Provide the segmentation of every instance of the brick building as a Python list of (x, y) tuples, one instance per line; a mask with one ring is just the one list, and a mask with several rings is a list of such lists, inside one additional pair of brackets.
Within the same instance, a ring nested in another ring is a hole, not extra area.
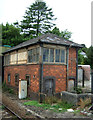
[(68, 88), (68, 83), (71, 79), (72, 80), (74, 81), (74, 85), (77, 86), (78, 63), (77, 56), (78, 49), (82, 47), (82, 46), (78, 44), (68, 40), (66, 40), (53, 34), (51, 34), (47, 33), (47, 34), (41, 36), (27, 41), (20, 44), (3, 53), (4, 57), (4, 81), (6, 81), (6, 84), (13, 87), (14, 88), (18, 89), (19, 79), (23, 79), (27, 80), (28, 96), (36, 96), (40, 93), (44, 93), (45, 94), (50, 95), (54, 94), (59, 93), (62, 91), (66, 91)]

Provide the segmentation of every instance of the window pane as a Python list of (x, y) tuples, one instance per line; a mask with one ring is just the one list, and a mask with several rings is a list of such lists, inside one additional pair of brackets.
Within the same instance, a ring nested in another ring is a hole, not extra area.
[(61, 50), (61, 62), (65, 62), (65, 50)]
[(56, 49), (55, 52), (55, 62), (60, 62), (60, 49)]
[(10, 74), (8, 74), (8, 82), (10, 82)]
[(32, 62), (32, 50), (31, 50), (29, 51), (28, 52), (28, 62)]
[(44, 62), (48, 62), (49, 50), (50, 49), (44, 48), (43, 51), (43, 60)]
[(36, 49), (33, 49), (33, 57), (32, 55), (33, 59), (33, 62), (37, 61), (36, 60)]
[(54, 62), (54, 49), (50, 49), (50, 62)]
[(39, 60), (39, 48), (36, 48), (36, 62), (40, 61)]

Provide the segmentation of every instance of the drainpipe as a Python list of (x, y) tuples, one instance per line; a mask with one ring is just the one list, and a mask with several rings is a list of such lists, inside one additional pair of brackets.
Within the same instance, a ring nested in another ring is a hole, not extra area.
[(76, 75), (75, 86), (75, 90), (77, 88), (78, 84), (78, 48), (76, 48)]
[(67, 47), (66, 58), (66, 62), (67, 68), (66, 71), (67, 75), (66, 79), (67, 77), (66, 82), (66, 92), (68, 89), (68, 73), (69, 75), (68, 71), (69, 73), (68, 69), (69, 65), (68, 66), (69, 54), (69, 47)]
[(42, 100), (43, 87), (43, 44), (40, 44), (40, 77), (39, 86), (40, 90), (39, 88), (40, 94), (40, 103), (42, 103), (43, 99)]
[[(91, 94), (93, 94), (93, 69), (91, 69)], [(92, 106), (93, 104), (93, 95), (91, 98)]]

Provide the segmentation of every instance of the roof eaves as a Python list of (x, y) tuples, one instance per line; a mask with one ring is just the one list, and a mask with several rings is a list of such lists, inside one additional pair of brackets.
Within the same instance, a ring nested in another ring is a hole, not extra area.
[(30, 44), (26, 44), (22, 46), (18, 47), (17, 46), (10, 49), (2, 53), (3, 54), (7, 54), (5, 53), (11, 52), (15, 50), (16, 50), (26, 47), (30, 45), (37, 44), (38, 42), (39, 41), (31, 43)]

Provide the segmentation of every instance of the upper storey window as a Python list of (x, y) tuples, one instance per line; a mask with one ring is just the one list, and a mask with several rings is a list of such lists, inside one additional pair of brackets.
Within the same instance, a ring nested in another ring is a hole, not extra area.
[(28, 51), (28, 63), (37, 62), (39, 61), (39, 48), (35, 48)]
[(9, 65), (10, 63), (10, 55), (5, 55), (4, 59), (4, 63), (5, 65)]
[(48, 48), (44, 48), (43, 51), (43, 60), (44, 62), (48, 62), (49, 53), (49, 49)]
[(43, 62), (48, 62), (52, 63), (50, 62), (55, 63), (65, 63), (65, 58), (66, 50), (65, 49), (61, 49), (47, 48), (43, 48)]

